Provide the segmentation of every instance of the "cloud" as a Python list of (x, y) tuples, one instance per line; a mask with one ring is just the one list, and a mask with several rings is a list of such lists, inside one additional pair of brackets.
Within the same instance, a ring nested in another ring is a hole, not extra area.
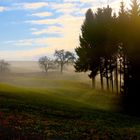
[(35, 16), (43, 18), (43, 17), (47, 17), (52, 16), (52, 13), (50, 12), (41, 12), (37, 13), (33, 13), (32, 16)]
[(47, 32), (54, 33), (61, 33), (59, 34), (64, 35), (60, 38), (61, 37), (57, 38), (51, 37), (47, 39), (47, 45), (50, 47), (55, 47), (53, 48), (57, 47), (62, 49), (62, 48), (67, 50), (69, 49), (73, 49), (77, 46), (79, 41), (77, 40), (79, 40), (80, 28), (83, 22), (84, 17), (74, 17), (69, 15), (65, 15), (60, 17), (59, 18), (50, 20), (51, 19), (47, 20), (43, 20), (43, 23), (42, 20), (36, 21), (37, 22), (32, 22), (32, 24), (37, 24), (44, 25), (53, 23), (55, 23), (53, 24), (58, 23), (62, 25), (62, 27), (57, 27), (53, 26), (48, 28), (48, 30), (45, 29), (39, 32), (40, 31), (35, 31), (34, 34), (49, 33)]
[(41, 8), (49, 6), (48, 5), (48, 3), (46, 2), (33, 2), (29, 3), (14, 3), (12, 7), (8, 8), (12, 10), (19, 9), (32, 10), (36, 10)]
[(69, 14), (73, 12), (74, 10), (75, 8), (76, 10), (76, 4), (70, 3), (64, 3), (54, 4), (55, 3), (51, 4), (51, 8), (57, 11), (58, 12), (62, 12), (64, 14)]
[(29, 39), (18, 40), (12, 41), (8, 41), (4, 43), (7, 44), (11, 44), (12, 46), (21, 47), (28, 46), (28, 47), (32, 46), (36, 47), (34, 46), (46, 46), (47, 42), (46, 38), (31, 38)]
[(32, 30), (32, 34), (35, 35), (49, 34), (57, 34), (61, 35), (62, 34), (62, 30), (63, 28), (62, 27), (54, 26), (48, 26), (50, 27), (40, 30), (41, 29)]
[(38, 25), (46, 25), (57, 24), (61, 24), (62, 26), (66, 24), (72, 24), (73, 21), (75, 23), (80, 21), (79, 20), (81, 21), (82, 18), (83, 20), (83, 17), (77, 17), (69, 15), (63, 15), (61, 16), (56, 18), (50, 19), (35, 20), (31, 20), (25, 21), (28, 23)]
[(56, 23), (56, 19), (42, 19), (40, 20), (32, 20), (24, 21), (27, 23), (39, 25), (46, 25), (55, 24)]
[[(21, 43), (25, 42), (27, 43), (22, 44), (23, 46), (24, 45), (29, 42), (32, 43), (30, 42), (34, 43), (31, 45), (35, 45), (35, 43), (38, 43), (39, 46), (40, 43), (45, 46), (43, 46), (39, 48), (30, 49), (26, 50), (18, 51), (1, 51), (0, 53), (1, 57), (9, 60), (32, 60), (37, 57), (39, 56), (46, 55), (50, 57), (53, 57), (53, 55), (55, 51), (56, 50), (61, 49), (70, 50), (68, 51), (73, 51), (73, 46), (70, 44), (77, 43), (70, 40), (72, 39), (65, 39), (63, 38), (59, 39), (54, 37), (52, 38), (44, 38), (32, 39), (28, 39), (20, 41), (17, 41)], [(14, 41), (13, 43), (15, 43)], [(20, 45), (22, 45), (20, 44), (18, 44)]]
[[(67, 40), (60, 40), (57, 38), (48, 38), (50, 39), (45, 39), (45, 42), (43, 43), (47, 42), (52, 45), (50, 46), (48, 46), (44, 44), (44, 48), (43, 46), (39, 48), (30, 49), (29, 48), (27, 52), (27, 50), (15, 51), (1, 51), (0, 54), (2, 58), (10, 60), (12, 59), (13, 60), (25, 60), (27, 59), (32, 60), (37, 57), (39, 56), (46, 55), (50, 57), (53, 57), (53, 55), (55, 51), (56, 50), (63, 49), (67, 50), (72, 51), (74, 50), (72, 46), (71, 48), (71, 43), (73, 43), (72, 44), (76, 42), (72, 42), (71, 41), (66, 39)], [(63, 46), (62, 44), (63, 42)]]
[(31, 31), (37, 31), (37, 28), (30, 28)]
[[(74, 2), (87, 3), (94, 3), (98, 1), (96, 0), (62, 0), (65, 2), (71, 3), (72, 2), (73, 3)], [(100, 0), (100, 1), (101, 1), (102, 0)]]
[[(81, 14), (85, 13), (86, 9), (91, 8), (95, 13), (97, 9), (98, 8), (107, 7), (108, 4), (111, 8), (112, 8), (114, 12), (118, 12), (120, 8), (120, 2), (122, 1), (118, 0), (109, 0), (111, 1), (103, 0), (64, 0), (65, 3), (69, 3), (78, 5), (76, 6), (76, 10), (75, 8), (74, 11), (77, 15), (81, 13)], [(123, 0), (125, 4), (126, 8), (130, 8), (130, 0)], [(79, 7), (81, 6), (82, 8)]]
[(6, 7), (0, 6), (0, 12), (6, 11), (8, 9)]
[(23, 7), (26, 9), (37, 9), (48, 6), (48, 3), (46, 2), (36, 2), (34, 3), (27, 3), (23, 4)]
[(22, 60), (35, 60), (33, 59), (39, 56), (46, 55), (47, 54), (48, 56), (47, 51), (48, 49), (44, 47), (41, 48), (31, 49), (30, 49), (27, 51), (22, 51), (24, 50), (20, 51), (0, 51), (0, 55), (2, 59), (3, 58), (7, 60), (11, 60), (9, 61), (14, 60), (19, 60), (17, 61)]

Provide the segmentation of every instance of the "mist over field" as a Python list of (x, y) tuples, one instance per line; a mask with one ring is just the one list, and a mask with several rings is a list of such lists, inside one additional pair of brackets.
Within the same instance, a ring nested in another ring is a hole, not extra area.
[[(50, 69), (47, 73), (41, 68), (38, 62), (39, 61), (8, 61), (9, 65), (10, 64), (8, 72), (0, 73), (0, 80), (1, 82), (5, 82), (10, 84), (14, 84), (16, 86), (21, 85), (19, 86), (36, 87), (43, 87), (43, 86), (47, 88), (49, 84), (47, 83), (50, 83), (49, 80), (54, 81), (57, 80), (58, 82), (60, 79), (63, 84), (63, 80), (65, 84), (65, 80), (73, 81), (75, 80), (80, 82), (81, 83), (85, 84), (90, 87), (91, 85), (91, 81), (88, 76), (88, 73), (76, 73), (73, 65), (69, 64), (64, 66), (64, 71), (62, 75), (60, 72), (60, 68), (58, 67), (54, 69)], [(54, 88), (58, 86), (55, 83), (53, 86), (53, 81), (51, 86), (52, 88), (54, 86)], [(43, 81), (45, 82), (42, 82)]]
[(39, 65), (38, 62), (39, 61), (8, 61), (8, 62), (10, 65), (10, 72), (17, 73), (35, 73), (42, 72), (42, 70)]
[[(8, 61), (8, 62), (10, 65), (10, 72), (13, 73), (39, 73), (43, 72), (43, 69), (40, 68), (39, 63), (38, 61)], [(66, 65), (65, 65), (64, 69), (65, 73), (72, 73), (70, 72), (74, 73), (75, 71), (74, 66), (70, 64)], [(59, 68), (58, 66), (58, 68), (49, 70), (50, 72), (53, 71), (59, 72), (60, 71)]]

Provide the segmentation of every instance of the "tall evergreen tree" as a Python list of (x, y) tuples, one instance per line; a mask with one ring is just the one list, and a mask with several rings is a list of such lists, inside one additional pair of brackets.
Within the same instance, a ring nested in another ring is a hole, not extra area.
[(132, 1), (131, 7), (130, 14), (132, 18), (137, 18), (140, 14), (140, 10), (139, 6), (140, 6), (138, 2), (138, 0), (132, 0), (131, 3)]
[(113, 78), (114, 60), (114, 54), (116, 50), (115, 41), (114, 27), (115, 27), (114, 25), (115, 17), (112, 17), (112, 10), (108, 5), (106, 8), (100, 9), (102, 8), (98, 9), (98, 10), (96, 14), (97, 22), (99, 30), (97, 32), (98, 40), (98, 46), (100, 58), (100, 68), (101, 86), (103, 90), (103, 77), (107, 78), (106, 79), (107, 90), (110, 90), (110, 84), (113, 91)]
[(119, 77), (120, 81), (120, 85), (119, 83), (120, 87), (120, 91), (121, 93), (123, 88), (123, 92), (126, 92), (126, 87), (127, 83), (126, 85), (127, 78), (128, 78), (126, 74), (127, 72), (127, 52), (128, 40), (127, 42), (128, 38), (128, 37), (129, 21), (130, 23), (129, 18), (128, 12), (125, 9), (125, 5), (123, 1), (122, 0), (120, 7), (120, 9), (118, 19), (118, 53), (117, 58), (119, 61), (118, 60), (120, 79)]
[(94, 25), (95, 25), (94, 19), (95, 21), (94, 15), (91, 9), (89, 9), (86, 14), (86, 17), (83, 25), (82, 26), (81, 30), (82, 34), (79, 38), (80, 42), (80, 46), (77, 48), (75, 50), (78, 56), (78, 58), (76, 62), (75, 63), (75, 68), (77, 72), (81, 72), (83, 71), (85, 72), (89, 70), (90, 72), (89, 76), (92, 80), (92, 87), (95, 87), (95, 77), (97, 74), (99, 66), (99, 59), (96, 47), (94, 43), (93, 36), (94, 38), (95, 34), (94, 30), (96, 30)]

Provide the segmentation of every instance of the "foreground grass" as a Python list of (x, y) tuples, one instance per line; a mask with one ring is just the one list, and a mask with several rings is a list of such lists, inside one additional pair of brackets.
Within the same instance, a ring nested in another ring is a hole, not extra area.
[[(54, 140), (63, 139), (84, 140), (88, 139), (99, 140), (111, 140), (109, 139), (118, 140), (135, 140), (140, 139), (140, 119), (138, 118), (132, 117), (117, 113), (115, 109), (119, 104), (119, 98), (114, 95), (110, 93), (103, 93), (100, 91), (91, 89), (88, 84), (84, 83), (77, 79), (73, 80), (73, 77), (63, 75), (65, 76), (53, 78), (48, 76), (46, 78), (38, 77), (20, 76), (16, 77), (14, 83), (6, 83), (0, 84), (0, 139), (22, 139), (20, 140), (29, 139), (50, 139)], [(26, 82), (30, 83), (34, 83), (34, 85), (26, 86)], [(16, 80), (18, 81), (15, 87)], [(43, 86), (39, 86), (43, 84)]]

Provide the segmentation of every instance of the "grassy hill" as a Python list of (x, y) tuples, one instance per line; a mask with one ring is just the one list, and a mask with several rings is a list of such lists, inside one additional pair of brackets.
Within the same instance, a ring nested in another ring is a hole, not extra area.
[(116, 108), (120, 107), (119, 106), (119, 97), (112, 93), (108, 92), (103, 92), (99, 90), (90, 88), (90, 81), (85, 74), (81, 74), (69, 73), (67, 72), (62, 75), (57, 72), (49, 72), (48, 74), (42, 73), (10, 73), (5, 75), (1, 75), (0, 78), (1, 83), (0, 86), (0, 139), (17, 139), (21, 140), (28, 139), (35, 139), (46, 140), (50, 139), (55, 140), (71, 139), (76, 140), (91, 140), (89, 139), (98, 140), (131, 140), (140, 139), (140, 119), (135, 117), (126, 116), (117, 112)]

